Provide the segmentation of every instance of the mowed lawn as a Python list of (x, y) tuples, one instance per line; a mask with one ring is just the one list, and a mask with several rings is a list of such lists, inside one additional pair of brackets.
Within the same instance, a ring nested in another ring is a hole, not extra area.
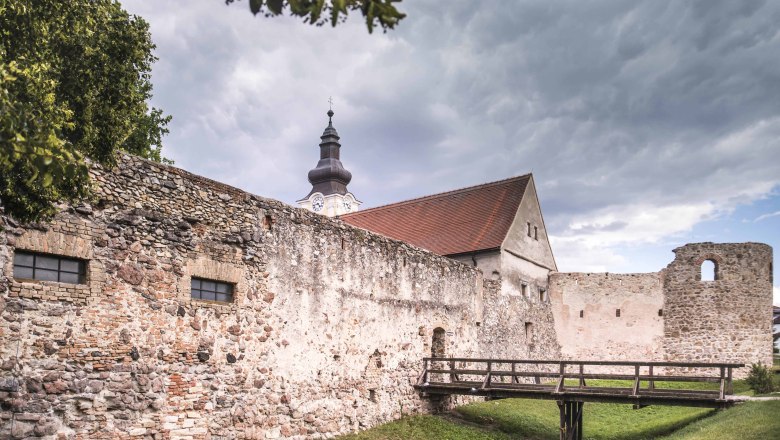
[[(662, 406), (652, 406), (635, 410), (629, 405), (586, 403), (584, 407), (584, 437), (590, 439), (672, 439), (676, 440), (721, 439), (757, 440), (780, 438), (780, 401), (746, 402), (727, 410), (716, 410), (697, 408)], [(467, 405), (457, 409), (455, 417), (427, 416), (414, 416), (380, 426), (358, 434), (342, 437), (351, 440), (412, 440), (445, 439), (451, 440), (480, 439), (502, 440), (509, 439), (558, 439), (559, 411), (555, 401), (520, 399), (505, 399)], [(743, 381), (736, 381), (735, 392), (747, 394), (747, 389)], [(623, 385), (616, 381), (610, 385)], [(691, 388), (690, 384), (685, 384), (684, 388)]]
[[(670, 433), (704, 417), (711, 415), (715, 411), (710, 409), (663, 406), (651, 406), (636, 410), (630, 405), (585, 403), (583, 412), (584, 436), (590, 439), (614, 440), (650, 438), (655, 438)], [(558, 439), (559, 433), (559, 412), (557, 404), (551, 400), (506, 399), (469, 405), (459, 408), (458, 412), (467, 420), (494, 427), (501, 431), (513, 434), (513, 438)]]

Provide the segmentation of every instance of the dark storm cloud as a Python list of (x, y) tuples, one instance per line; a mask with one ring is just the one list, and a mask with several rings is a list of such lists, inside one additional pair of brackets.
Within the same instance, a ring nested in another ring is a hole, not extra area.
[(589, 243), (611, 245), (638, 240), (656, 240), (768, 194), (780, 181), (780, 1), (533, 1), (409, 0), (401, 4), (408, 16), (396, 31), (370, 36), (356, 17), (336, 29), (308, 27), (292, 19), (254, 19), (242, 3), (228, 8), (218, 2), (125, 2), (127, 8), (149, 19), (161, 59), (154, 71), (155, 103), (175, 116), (166, 151), (183, 167), (260, 194), (292, 203), (310, 190), (305, 175), (316, 162), (319, 137), (326, 123), (327, 96), (335, 96), (335, 124), (343, 138), (342, 159), (355, 176), (350, 188), (367, 207), (534, 171), (548, 226), (560, 241), (558, 255)]

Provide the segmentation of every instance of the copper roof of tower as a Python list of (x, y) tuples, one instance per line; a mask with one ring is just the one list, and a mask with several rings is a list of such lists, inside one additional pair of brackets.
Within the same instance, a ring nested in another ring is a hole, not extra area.
[(306, 197), (309, 197), (312, 193), (319, 192), (324, 195), (337, 194), (344, 194), (348, 193), (347, 186), (351, 180), (352, 176), (350, 172), (346, 170), (340, 160), (340, 149), (341, 145), (339, 141), (340, 137), (332, 124), (333, 111), (329, 110), (327, 113), (329, 117), (329, 122), (321, 137), (320, 150), (320, 159), (315, 168), (309, 171), (308, 176), (309, 182), (313, 185), (312, 189)]
[(452, 255), (499, 248), (507, 234), (517, 212), (531, 176), (531, 174), (387, 205), (341, 216), (342, 220), (352, 225), (421, 247), (441, 255)]

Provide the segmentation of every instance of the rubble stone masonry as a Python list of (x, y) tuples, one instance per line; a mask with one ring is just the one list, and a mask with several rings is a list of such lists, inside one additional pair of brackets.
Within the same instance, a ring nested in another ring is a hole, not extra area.
[[(772, 247), (759, 243), (694, 243), (675, 249), (676, 258), (662, 272), (643, 274), (554, 273), (549, 278), (556, 332), (561, 343), (562, 354), (571, 359), (595, 360), (742, 363), (749, 365), (733, 373), (739, 378), (747, 375), (750, 363), (772, 364)], [(714, 281), (701, 281), (702, 265), (707, 259), (715, 264), (716, 276)]]
[[(747, 364), (761, 362), (765, 365), (772, 365), (772, 247), (758, 243), (733, 243), (727, 244), (697, 243), (683, 246), (674, 250), (676, 257), (664, 272), (664, 335), (663, 350), (668, 359), (697, 362), (738, 362)], [(716, 276), (714, 281), (702, 281), (700, 267), (705, 260), (715, 262)], [(739, 378), (747, 374), (748, 367), (736, 373)]]
[[(550, 304), (519, 304), (520, 300), (503, 298), (495, 281), (484, 283), (480, 270), (276, 201), (265, 199), (171, 167), (124, 155), (115, 170), (93, 170), (96, 196), (90, 205), (64, 208), (51, 224), (23, 226), (3, 216), (0, 237), (0, 438), (101, 439), (228, 439), (327, 438), (432, 408), (412, 388), (425, 356), (431, 355), (433, 331), (445, 336), (444, 355), (470, 356), (555, 357), (561, 354), (552, 328)], [(77, 285), (14, 279), (13, 256), (16, 249), (85, 259), (88, 268), (85, 284)], [(234, 301), (227, 304), (190, 299), (190, 283), (192, 276), (222, 281), (234, 285)], [(543, 320), (540, 333), (527, 336), (523, 321)], [(478, 344), (500, 337), (508, 345)], [(507, 314), (526, 314), (514, 321)]]

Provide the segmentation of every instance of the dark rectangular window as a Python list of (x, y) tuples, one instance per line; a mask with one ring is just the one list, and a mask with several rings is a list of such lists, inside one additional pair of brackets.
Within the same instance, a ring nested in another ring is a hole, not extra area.
[(45, 281), (50, 281), (73, 284), (84, 284), (86, 279), (86, 261), (72, 258), (28, 252), (18, 251), (14, 255), (14, 271), (13, 275), (15, 279), (19, 279)]
[(191, 298), (195, 299), (228, 303), (233, 302), (233, 292), (234, 288), (233, 284), (224, 282), (193, 277), (191, 278)]

